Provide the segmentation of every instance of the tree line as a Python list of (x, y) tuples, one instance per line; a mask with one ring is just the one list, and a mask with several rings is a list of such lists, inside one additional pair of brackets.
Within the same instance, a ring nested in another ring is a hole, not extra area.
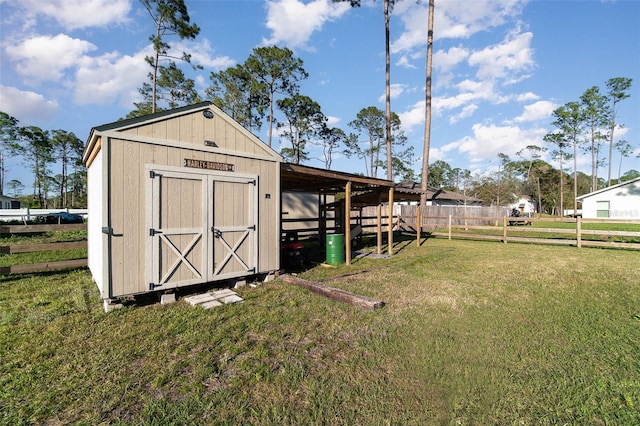
[[(468, 170), (453, 169), (442, 160), (429, 165), (431, 54), (433, 39), (433, 0), (429, 1), (429, 22), (427, 46), (425, 137), (421, 175), (417, 177), (412, 167), (415, 155), (402, 129), (399, 115), (390, 110), (388, 65), (386, 71), (387, 98), (385, 112), (374, 106), (364, 106), (348, 124), (348, 129), (331, 126), (319, 103), (300, 91), (301, 83), (309, 77), (302, 60), (289, 49), (275, 46), (255, 47), (243, 63), (209, 75), (210, 83), (202, 97), (196, 89), (195, 81), (184, 74), (178, 62), (194, 67), (189, 53), (174, 54), (168, 42), (170, 38), (195, 39), (201, 30), (190, 19), (184, 0), (140, 0), (154, 25), (154, 31), (149, 37), (155, 53), (145, 58), (151, 69), (146, 82), (138, 89), (142, 99), (125, 118), (132, 118), (208, 99), (249, 131), (258, 132), (267, 124), (267, 143), (271, 148), (275, 130), (283, 143), (280, 153), (287, 161), (298, 164), (314, 159), (320, 161), (330, 170), (336, 152), (362, 161), (367, 175), (375, 178), (382, 169), (390, 180), (420, 180), (426, 191), (426, 184), (470, 192), (489, 203), (506, 203), (519, 193), (537, 198), (540, 210), (563, 211), (566, 201), (575, 201), (582, 176), (577, 170), (578, 150), (588, 151), (592, 157), (591, 191), (603, 185), (597, 171), (605, 161), (600, 149), (608, 142), (608, 185), (612, 182), (613, 150), (617, 149), (623, 157), (632, 155), (633, 146), (625, 141), (614, 142), (614, 134), (621, 126), (615, 120), (620, 101), (628, 97), (632, 79), (614, 78), (606, 82), (607, 93), (602, 95), (597, 85), (586, 91), (578, 102), (570, 102), (553, 112), (555, 130), (546, 135), (540, 146), (532, 145), (519, 152), (515, 161), (500, 153), (498, 171), (473, 177)], [(76, 174), (85, 172), (80, 163), (82, 144), (73, 134), (60, 130), (49, 132), (33, 127), (19, 127), (16, 119), (3, 113), (0, 152), (0, 192), (4, 186), (3, 152), (22, 156), (34, 174), (34, 200), (40, 206), (47, 205), (52, 187), (60, 194), (60, 206), (65, 207), (69, 202), (66, 195), (71, 188), (72, 199), (81, 195), (86, 178)], [(384, 0), (385, 28), (388, 43), (388, 18), (395, 1)], [(540, 159), (547, 150), (560, 166), (559, 171)], [(58, 159), (62, 164), (62, 173), (52, 176), (48, 167)], [(22, 189), (16, 180), (7, 184), (16, 195)], [(567, 174), (570, 159), (574, 159), (573, 176)], [(574, 185), (573, 197), (567, 196), (566, 185)], [(311, 158), (312, 146), (319, 148), (320, 156)], [(360, 1), (350, 1), (352, 7), (360, 6)], [(67, 171), (70, 164), (73, 170), (70, 176)]]
[[(385, 170), (390, 178), (415, 179), (411, 164), (413, 160), (413, 147), (406, 147), (407, 139), (402, 130), (399, 115), (389, 110), (384, 112), (374, 106), (364, 107), (349, 124), (351, 131), (331, 126), (319, 103), (300, 91), (300, 84), (309, 77), (302, 59), (296, 57), (290, 49), (274, 46), (256, 47), (243, 63), (219, 72), (210, 72), (210, 85), (205, 89), (204, 98), (196, 91), (194, 80), (187, 77), (178, 66), (178, 62), (191, 65), (191, 55), (186, 52), (177, 55), (171, 52), (168, 38), (193, 39), (199, 34), (199, 26), (191, 23), (187, 8), (182, 0), (140, 0), (154, 24), (155, 32), (149, 37), (155, 53), (145, 59), (151, 68), (147, 80), (139, 90), (143, 101), (134, 104), (135, 108), (126, 118), (136, 117), (162, 110), (198, 102), (204, 99), (210, 100), (241, 125), (254, 133), (261, 131), (263, 124), (267, 125), (267, 144), (272, 147), (275, 130), (283, 143), (280, 153), (287, 161), (298, 164), (311, 160), (310, 147), (317, 146), (322, 155), (313, 159), (322, 162), (327, 170), (331, 167), (333, 156), (339, 151), (348, 156), (363, 160), (368, 176), (377, 177), (379, 170)], [(394, 2), (385, 0), (385, 14), (389, 14), (389, 8)], [(351, 5), (356, 7), (361, 5), (355, 0)]]
[[(82, 156), (84, 144), (74, 133), (63, 130), (44, 130), (36, 126), (20, 126), (17, 119), (4, 112), (0, 112), (0, 195), (5, 194), (5, 188), (13, 198), (21, 198), (28, 206), (38, 208), (65, 208), (86, 206), (86, 170), (82, 162)], [(23, 161), (23, 165), (29, 169), (34, 177), (33, 194), (31, 197), (23, 195), (25, 185), (15, 178), (5, 183), (6, 175), (5, 160), (8, 155), (20, 157)], [(54, 173), (52, 168), (55, 164), (60, 164), (59, 173)]]
[[(602, 93), (598, 86), (591, 87), (582, 94), (579, 101), (572, 101), (555, 109), (552, 114), (552, 131), (546, 134), (539, 145), (530, 145), (517, 152), (514, 159), (503, 153), (498, 154), (497, 169), (489, 173), (474, 175), (467, 169), (454, 168), (441, 159), (430, 165), (428, 180), (429, 185), (466, 193), (477, 197), (492, 205), (505, 205), (515, 202), (521, 195), (536, 202), (539, 212), (562, 215), (571, 206), (575, 213), (578, 208), (576, 197), (618, 183), (640, 177), (640, 171), (632, 169), (622, 175), (622, 162), (633, 155), (635, 147), (623, 138), (614, 143), (614, 134), (624, 126), (616, 121), (620, 101), (628, 98), (632, 80), (628, 78), (616, 77), (605, 82), (606, 93)], [(578, 171), (577, 160), (580, 154), (587, 154), (591, 161), (591, 175)], [(560, 168), (554, 167), (542, 159), (547, 151)], [(606, 179), (597, 174), (604, 166), (607, 171)], [(615, 150), (621, 159), (616, 165), (613, 160)], [(604, 147), (608, 155), (601, 154)]]

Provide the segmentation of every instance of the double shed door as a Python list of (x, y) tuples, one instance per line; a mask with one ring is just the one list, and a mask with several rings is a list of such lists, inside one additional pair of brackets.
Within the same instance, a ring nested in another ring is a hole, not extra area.
[(174, 168), (163, 169), (150, 167), (147, 188), (146, 213), (148, 233), (146, 248), (147, 253), (145, 270), (150, 289), (159, 290), (249, 275), (257, 273), (257, 176), (238, 175), (234, 173), (206, 171), (192, 172)]

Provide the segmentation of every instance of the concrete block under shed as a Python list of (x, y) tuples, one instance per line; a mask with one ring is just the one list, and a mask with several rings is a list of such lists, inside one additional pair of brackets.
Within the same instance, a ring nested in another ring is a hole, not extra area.
[(233, 291), (229, 289), (223, 289), (215, 291), (197, 295), (186, 297), (184, 299), (185, 301), (193, 306), (200, 306), (205, 309), (209, 309), (220, 306), (224, 304), (239, 303), (245, 301)]
[(160, 297), (160, 304), (164, 305), (167, 304), (171, 304), (176, 302), (176, 297), (175, 293), (169, 293), (165, 294), (162, 294)]

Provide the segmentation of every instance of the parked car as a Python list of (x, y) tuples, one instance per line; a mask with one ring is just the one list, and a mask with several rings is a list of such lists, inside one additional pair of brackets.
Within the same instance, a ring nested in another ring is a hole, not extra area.
[(62, 211), (62, 212), (51, 213), (44, 217), (44, 222), (50, 224), (68, 224), (83, 223), (83, 218), (80, 214), (75, 214)]

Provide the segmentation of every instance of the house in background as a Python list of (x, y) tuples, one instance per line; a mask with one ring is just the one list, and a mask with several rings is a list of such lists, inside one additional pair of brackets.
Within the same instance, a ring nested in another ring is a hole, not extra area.
[(619, 184), (577, 197), (577, 201), (582, 202), (582, 217), (586, 218), (635, 219), (640, 219), (640, 177)]
[[(427, 192), (427, 206), (483, 206), (483, 200), (472, 196), (459, 193), (455, 191), (450, 191), (434, 187), (429, 185)], [(420, 201), (421, 184), (419, 182), (405, 181), (395, 185), (394, 189), (401, 197), (404, 196), (415, 201)]]
[(509, 205), (509, 207), (512, 211), (514, 209), (519, 211), (521, 215), (527, 216), (531, 216), (537, 212), (537, 207), (535, 201), (531, 197), (521, 196), (518, 201), (514, 203)]
[(20, 201), (8, 196), (0, 194), (0, 209), (17, 209), (21, 208), (21, 204)]

